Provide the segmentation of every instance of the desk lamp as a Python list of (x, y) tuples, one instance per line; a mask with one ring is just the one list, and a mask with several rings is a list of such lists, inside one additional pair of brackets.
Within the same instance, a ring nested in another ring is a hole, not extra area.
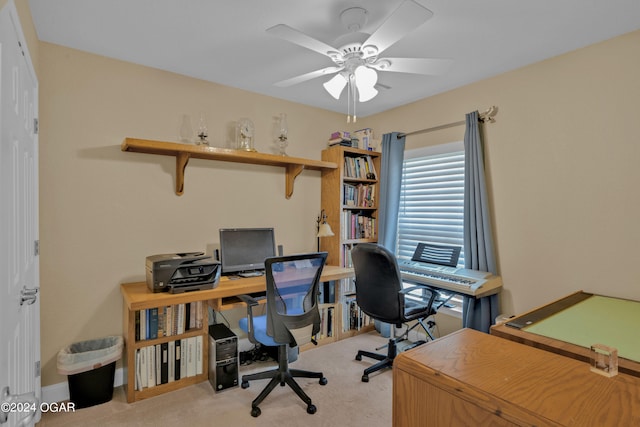
[(327, 217), (324, 209), (322, 209), (320, 214), (317, 219), (317, 235), (316, 233), (317, 241), (317, 250), (320, 251), (320, 237), (328, 237), (335, 236), (330, 226), (326, 221)]

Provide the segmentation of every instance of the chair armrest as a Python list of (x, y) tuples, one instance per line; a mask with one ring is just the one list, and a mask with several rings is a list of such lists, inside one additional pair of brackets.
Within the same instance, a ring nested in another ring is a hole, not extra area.
[[(419, 285), (410, 286), (402, 289), (398, 292), (405, 297), (409, 297), (413, 299), (423, 301), (429, 305), (432, 306), (438, 295), (438, 292), (434, 289), (426, 285), (421, 285), (417, 284)], [(420, 291), (428, 291), (428, 295), (413, 294), (412, 292), (417, 290)]]
[(424, 291), (425, 290), (430, 292), (431, 294), (435, 294), (436, 292), (434, 289), (428, 286), (424, 285), (416, 285), (404, 288), (399, 292), (402, 294), (408, 294), (416, 290), (420, 290)]
[(258, 299), (257, 299), (250, 295), (244, 294), (235, 296), (250, 307), (256, 306), (259, 305)]
[(267, 297), (259, 297), (257, 298), (247, 294), (243, 294), (235, 296), (247, 305), (247, 330), (249, 340), (253, 343), (257, 343), (254, 335), (253, 318), (253, 308), (260, 306), (259, 301), (264, 299)]

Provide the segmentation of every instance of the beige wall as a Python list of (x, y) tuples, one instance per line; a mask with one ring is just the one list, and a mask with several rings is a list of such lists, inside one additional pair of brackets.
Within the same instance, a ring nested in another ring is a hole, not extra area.
[(256, 128), (256, 149), (268, 153), (274, 146), (272, 135), (275, 117), (281, 112), (287, 113), (290, 127), (290, 155), (318, 160), (329, 131), (343, 115), (336, 114), (128, 63), (117, 61), (46, 43), (40, 45), (40, 59), (43, 72), (40, 81), (40, 158), (42, 329), (43, 385), (64, 381), (56, 372), (56, 355), (60, 348), (75, 341), (122, 333), (120, 283), (144, 280), (145, 256), (183, 251), (211, 251), (218, 243), (218, 228), (274, 226), (277, 241), (289, 253), (315, 250), (315, 219), (320, 211), (320, 171), (305, 171), (297, 178), (292, 199), (285, 199), (284, 168), (208, 161), (191, 159), (186, 171), (184, 196), (174, 195), (175, 158), (122, 152), (119, 147), (124, 137), (177, 141), (180, 116), (184, 112), (197, 117), (200, 111), (206, 111), (212, 144), (223, 147), (234, 137), (234, 122), (243, 115), (252, 118)]
[[(272, 118), (282, 111), (289, 114), (292, 138), (291, 155), (318, 159), (328, 131), (344, 126), (344, 116), (43, 43), (37, 46), (26, 0), (17, 1), (18, 9), (40, 80), (40, 142), (42, 341), (43, 386), (66, 380), (56, 373), (55, 356), (60, 348), (73, 341), (121, 333), (120, 283), (143, 279), (145, 256), (156, 253), (209, 249), (216, 244), (218, 227), (272, 225), (288, 253), (314, 249), (314, 220), (319, 209), (319, 172), (306, 171), (298, 178), (293, 199), (285, 200), (283, 172), (277, 168), (190, 160), (183, 197), (173, 194), (175, 164), (171, 158), (120, 152), (119, 145), (125, 136), (175, 141), (180, 113), (207, 112), (213, 144), (222, 145), (229, 141), (234, 120), (247, 115), (256, 122), (258, 151), (270, 150)], [(503, 312), (518, 313), (579, 289), (640, 300), (639, 276), (633, 267), (638, 256), (640, 197), (635, 188), (640, 179), (634, 108), (640, 96), (640, 32), (636, 32), (358, 121), (358, 127), (371, 126), (378, 135), (391, 131), (410, 131), (461, 120), (466, 112), (498, 105), (497, 123), (486, 126), (485, 143), (499, 267), (505, 286), (502, 297)], [(463, 127), (408, 138), (407, 148), (463, 139)]]
[[(640, 178), (640, 147), (638, 135), (638, 100), (640, 96), (640, 30), (632, 33), (473, 84), (362, 120), (362, 124), (373, 127), (377, 134), (396, 130), (406, 132), (462, 120), (465, 113), (478, 109), (483, 111), (493, 104), (499, 107), (496, 123), (485, 125), (485, 148), (494, 221), (499, 270), (504, 282), (504, 289), (501, 295), (503, 313), (519, 313), (580, 289), (603, 294), (640, 300), (640, 275), (634, 265), (640, 258), (640, 193), (637, 189)], [(464, 125), (457, 128), (407, 137), (407, 149), (463, 139)]]

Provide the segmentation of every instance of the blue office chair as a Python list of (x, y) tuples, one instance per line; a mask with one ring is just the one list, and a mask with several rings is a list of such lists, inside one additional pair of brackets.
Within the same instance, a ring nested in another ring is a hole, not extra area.
[(240, 320), (240, 328), (246, 332), (253, 343), (278, 347), (278, 368), (263, 372), (242, 376), (241, 388), (249, 388), (249, 381), (264, 379), (272, 379), (252, 403), (251, 415), (256, 418), (262, 412), (258, 406), (279, 383), (282, 387), (287, 383), (307, 405), (307, 413), (314, 414), (316, 409), (311, 400), (296, 382), (293, 377), (319, 378), (319, 385), (327, 385), (327, 380), (321, 372), (312, 372), (289, 368), (289, 349), (313, 341), (313, 336), (320, 331), (320, 316), (318, 305), (319, 281), (327, 256), (326, 252), (313, 253), (269, 258), (265, 260), (266, 278), (266, 314), (261, 316), (253, 316), (254, 308), (258, 306), (258, 301), (247, 296), (241, 297), (248, 304), (247, 309), (248, 317)]

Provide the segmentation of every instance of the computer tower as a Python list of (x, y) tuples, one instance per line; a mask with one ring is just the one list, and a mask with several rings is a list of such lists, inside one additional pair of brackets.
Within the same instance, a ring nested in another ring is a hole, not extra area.
[(239, 358), (238, 355), (238, 342), (237, 337), (225, 324), (215, 324), (209, 326), (209, 380), (216, 392), (237, 386), (238, 384)]

